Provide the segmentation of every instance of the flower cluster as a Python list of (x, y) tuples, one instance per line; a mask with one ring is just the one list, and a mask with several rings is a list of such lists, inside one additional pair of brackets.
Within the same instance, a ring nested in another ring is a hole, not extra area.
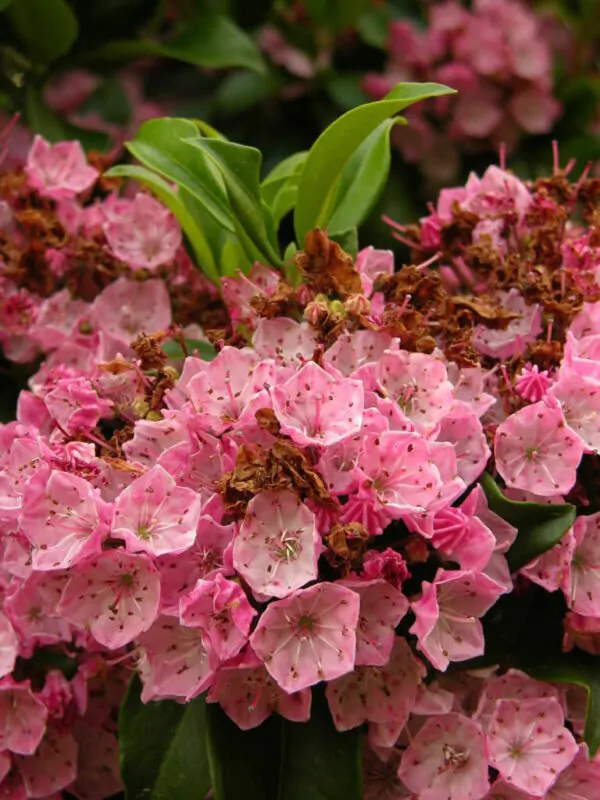
[[(573, 185), (563, 170), (529, 187), (495, 166), (463, 187), (445, 191), (427, 219), (399, 233), (423, 259), (395, 272), (392, 253), (365, 247), (354, 260), (320, 230), (312, 231), (294, 260), (298, 281), (257, 263), (249, 275), (222, 279), (222, 297), (196, 318), (220, 350), (211, 362), (194, 355), (170, 363), (160, 345), (176, 304), (184, 254), (174, 220), (142, 193), (127, 201), (111, 196), (83, 205), (80, 198), (98, 177), (74, 144), (51, 147), (38, 139), (30, 154), (25, 178), (6, 182), (8, 223), (0, 241), (5, 283), (3, 302), (33, 289), (26, 281), (54, 274), (58, 281), (27, 319), (21, 315), (3, 345), (11, 358), (33, 340), (49, 354), (20, 397), (16, 421), (0, 427), (0, 700), (7, 710), (0, 731), (0, 789), (15, 797), (49, 797), (62, 789), (92, 800), (115, 792), (116, 771), (99, 769), (81, 736), (100, 736), (114, 754), (114, 709), (124, 666), (139, 670), (145, 703), (163, 697), (185, 702), (203, 693), (243, 729), (255, 728), (273, 712), (298, 722), (310, 719), (312, 687), (322, 683), (337, 730), (368, 726), (366, 796), (448, 800), (598, 797), (600, 768), (583, 743), (584, 712), (581, 694), (493, 662), (480, 671), (457, 671), (487, 651), (482, 618), (509, 594), (554, 593), (564, 600), (564, 647), (600, 651), (599, 531), (597, 406), (600, 395), (599, 182), (585, 177)], [(479, 480), (487, 467), (512, 497), (575, 504), (582, 513), (560, 543), (515, 573), (506, 557), (519, 531), (491, 510)], [(24, 211), (46, 236), (34, 262), (14, 255), (10, 237), (23, 237)], [(111, 276), (94, 300), (81, 298), (73, 274), (96, 275)], [(80, 265), (82, 229), (95, 256)], [(67, 676), (55, 669), (58, 655), (70, 665)], [(104, 682), (94, 696), (92, 683), (100, 674)], [(43, 304), (61, 298), (53, 313)]]
[(427, 29), (420, 31), (411, 21), (399, 20), (390, 23), (389, 40), (389, 61), (385, 74), (369, 74), (362, 83), (368, 94), (378, 99), (386, 94), (398, 81), (433, 80), (456, 88), (459, 92), (456, 98), (444, 97), (425, 107), (419, 106), (409, 110), (410, 127), (395, 130), (394, 137), (403, 155), (409, 162), (418, 162), (431, 178), (442, 184), (456, 177), (461, 153), (495, 149), (503, 142), (510, 151), (523, 134), (549, 133), (560, 112), (560, 105), (553, 96), (552, 53), (539, 20), (534, 11), (518, 0), (475, 0), (470, 10), (456, 0), (444, 0), (429, 4)]

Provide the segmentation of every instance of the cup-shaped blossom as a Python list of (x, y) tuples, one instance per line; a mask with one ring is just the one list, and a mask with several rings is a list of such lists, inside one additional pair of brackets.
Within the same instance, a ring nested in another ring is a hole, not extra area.
[(184, 626), (201, 628), (205, 637), (209, 642), (214, 653), (222, 661), (226, 661), (239, 653), (247, 642), (252, 621), (257, 613), (250, 604), (243, 590), (238, 583), (226, 579), (221, 573), (217, 573), (213, 580), (199, 580), (194, 587), (180, 602), (180, 621)]
[(4, 614), (0, 612), (0, 678), (9, 674), (13, 669), (16, 659), (18, 651), (18, 640), (14, 629), (9, 620)]
[(382, 724), (397, 724), (400, 728), (406, 723), (415, 703), (418, 689), (426, 673), (425, 665), (414, 656), (410, 647), (404, 637), (396, 637), (389, 661), (385, 666), (380, 667), (370, 666), (359, 667), (327, 684), (326, 696), (336, 729), (340, 731), (348, 730), (367, 722)]
[(143, 682), (142, 701), (147, 702), (154, 699), (173, 698), (189, 700), (209, 688), (212, 682), (217, 661), (201, 629), (181, 626), (175, 617), (160, 616), (150, 628), (139, 637), (141, 656), (139, 664), (140, 676)]
[(563, 370), (558, 382), (551, 387), (548, 393), (559, 402), (563, 414), (570, 429), (580, 437), (586, 449), (596, 453), (600, 452), (600, 381), (569, 370)]
[(356, 631), (357, 643), (355, 665), (366, 665), (383, 666), (388, 663), (395, 640), (395, 629), (408, 610), (409, 604), (403, 593), (382, 578), (376, 578), (372, 580), (356, 579), (340, 581), (341, 585), (346, 586), (360, 595), (360, 607), (359, 620)]
[(150, 469), (123, 490), (115, 502), (114, 521), (112, 537), (124, 539), (128, 552), (146, 552), (155, 556), (171, 553), (180, 553), (190, 548), (194, 543), (201, 510), (201, 501), (199, 495), (192, 490), (185, 487), (177, 486), (175, 479), (159, 464)]
[(249, 730), (258, 726), (274, 712), (289, 720), (296, 722), (306, 722), (310, 716), (312, 690), (306, 689), (289, 694), (282, 690), (256, 658), (258, 665), (246, 666), (240, 665), (219, 669), (207, 697), (207, 702), (218, 702), (227, 715), (236, 723), (241, 730)]
[(460, 714), (451, 713), (430, 718), (416, 735), (403, 754), (398, 774), (404, 784), (422, 800), (479, 800), (485, 796), (489, 788), (488, 765), (484, 732), (476, 722)]
[(471, 409), (464, 409), (460, 408), (449, 415), (441, 422), (441, 426), (437, 441), (453, 443), (456, 455), (458, 474), (468, 485), (476, 481), (484, 470), (491, 453), (482, 425), (477, 416)]
[(351, 671), (354, 667), (356, 648), (356, 628), (358, 621), (360, 602), (359, 595), (347, 588), (336, 584), (321, 583), (298, 591), (289, 597), (272, 602), (263, 613), (255, 630), (250, 638), (251, 646), (262, 661), (269, 673), (283, 690), (289, 693), (300, 691), (323, 680), (331, 680)]
[(256, 495), (249, 503), (245, 517), (233, 545), (233, 566), (254, 591), (261, 595), (280, 598), (285, 597), (317, 577), (317, 564), (321, 549), (321, 541), (317, 531), (313, 512), (290, 491), (267, 491)]
[(38, 747), (46, 729), (46, 722), (48, 714), (46, 707), (43, 702), (32, 693), (29, 682), (15, 683), (12, 678), (6, 677), (0, 683), (0, 750), (8, 750), (15, 754), (31, 755)]
[(72, 733), (67, 730), (62, 730), (58, 725), (49, 726), (45, 735), (35, 753), (27, 757), (21, 756), (15, 757), (14, 761), (20, 772), (28, 798), (46, 798), (52, 796), (71, 785), (77, 776), (78, 766), (78, 744)]
[(576, 471), (584, 451), (584, 447), (580, 437), (569, 428), (559, 408), (549, 406), (542, 401), (521, 409), (507, 418), (497, 429), (495, 439), (495, 461), (498, 471), (509, 487), (526, 490), (541, 496), (551, 496), (567, 493), (575, 483)]
[(272, 392), (273, 407), (283, 433), (288, 435), (300, 446), (328, 446), (358, 432), (361, 428), (364, 403), (364, 391), (362, 382), (351, 379), (336, 379), (315, 363), (311, 361), (280, 386), (273, 387)]
[(166, 207), (149, 195), (139, 193), (125, 210), (119, 215), (109, 219), (104, 225), (104, 231), (109, 248), (113, 255), (135, 270), (144, 268), (152, 271), (174, 259), (182, 240), (181, 230), (177, 221)]
[(421, 597), (410, 605), (417, 619), (409, 631), (418, 637), (418, 647), (437, 670), (445, 671), (451, 661), (463, 661), (484, 654), (484, 637), (480, 619), (506, 590), (484, 574), (478, 574), (471, 571), (449, 571), (439, 568), (433, 583), (423, 581)]
[(562, 771), (545, 796), (545, 800), (600, 800), (600, 763), (596, 760), (590, 760), (586, 744), (581, 744), (575, 758), (567, 768)]
[(34, 140), (27, 157), (26, 172), (29, 184), (43, 195), (57, 200), (73, 197), (91, 187), (98, 177), (98, 171), (87, 164), (86, 158), (80, 143), (76, 141), (69, 141), (59, 142), (53, 145), (38, 135)]
[(574, 737), (564, 725), (563, 711), (558, 700), (553, 698), (519, 700), (499, 700), (488, 730), (488, 747), (491, 764), (508, 783), (537, 797), (544, 796), (562, 771), (567, 768), (577, 755), (578, 747)]
[(440, 359), (429, 355), (398, 350), (386, 352), (377, 362), (377, 381), (389, 397), (400, 405), (404, 414), (414, 423), (418, 430), (425, 434), (433, 432), (437, 426), (448, 413), (455, 402), (453, 385), (448, 379), (446, 367)]
[(566, 591), (567, 599), (570, 608), (577, 613), (585, 616), (596, 617), (600, 616), (600, 513), (590, 515), (578, 516), (572, 529), (575, 540), (575, 547), (572, 558), (570, 580)]
[(358, 465), (364, 474), (368, 487), (372, 489), (380, 503), (395, 515), (425, 510), (431, 502), (435, 500), (442, 487), (442, 482), (437, 467), (432, 463), (428, 443), (420, 434), (397, 431), (386, 431), (381, 434), (372, 434), (366, 437), (363, 446), (363, 450), (358, 460)]
[(111, 506), (102, 500), (98, 491), (87, 481), (79, 476), (56, 470), (49, 473), (47, 469), (40, 469), (30, 480), (25, 488), (23, 507), (20, 519), (21, 529), (33, 546), (32, 560), (35, 570), (53, 570), (66, 569), (92, 555), (100, 552), (103, 538), (108, 532), (112, 511)]
[(299, 323), (292, 319), (283, 317), (271, 319), (260, 319), (255, 331), (253, 339), (253, 347), (256, 353), (263, 359), (274, 359), (284, 366), (298, 368), (311, 359), (315, 351), (316, 343), (314, 332), (308, 325)]
[(152, 625), (157, 616), (160, 599), (160, 575), (146, 554), (132, 555), (119, 550), (113, 549), (78, 565), (72, 569), (58, 608), (59, 613), (74, 625), (89, 630), (95, 639), (109, 649), (117, 649), (127, 644)]

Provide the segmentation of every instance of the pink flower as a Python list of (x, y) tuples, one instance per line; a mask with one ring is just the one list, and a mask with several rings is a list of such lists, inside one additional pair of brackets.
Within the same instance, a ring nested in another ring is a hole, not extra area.
[(407, 598), (397, 589), (381, 578), (370, 580), (355, 579), (340, 581), (341, 585), (353, 590), (360, 596), (360, 606), (359, 619), (356, 631), (356, 665), (366, 665), (383, 666), (388, 662), (395, 639), (395, 629), (410, 607)]
[(407, 568), (406, 562), (402, 556), (391, 548), (387, 548), (382, 552), (371, 550), (365, 554), (361, 576), (367, 580), (373, 580), (377, 578), (382, 578), (388, 582), (397, 589), (401, 589), (403, 583), (409, 576), (409, 572)]
[(506, 360), (525, 351), (527, 344), (533, 342), (541, 332), (541, 307), (536, 304), (528, 306), (518, 289), (512, 289), (508, 292), (498, 293), (498, 297), (504, 309), (520, 314), (518, 318), (511, 321), (505, 329), (492, 329), (480, 324), (475, 327), (473, 338), (473, 343), (478, 352), (483, 355), (502, 360)]
[(249, 503), (244, 521), (234, 541), (233, 550), (233, 561), (234, 567), (255, 592), (266, 597), (285, 597), (308, 582), (317, 578), (317, 563), (321, 550), (321, 541), (316, 529), (314, 514), (290, 491), (279, 492), (267, 491), (256, 495)]
[(247, 276), (239, 272), (236, 278), (224, 277), (221, 282), (223, 300), (229, 311), (233, 322), (245, 324), (252, 329), (256, 326), (258, 318), (250, 304), (251, 299), (256, 296), (270, 297), (275, 291), (280, 281), (280, 273), (259, 263), (255, 263)]
[(366, 478), (365, 487), (373, 490), (381, 504), (396, 516), (409, 512), (423, 510), (438, 496), (442, 483), (438, 469), (432, 462), (428, 442), (421, 435), (394, 431), (387, 431), (379, 435), (372, 434), (365, 437), (358, 465)]
[(161, 575), (161, 600), (164, 610), (178, 610), (180, 597), (188, 592), (199, 579), (212, 580), (219, 573), (228, 575), (233, 573), (232, 564), (226, 564), (226, 555), (232, 548), (232, 543), (235, 531), (235, 524), (221, 525), (208, 516), (202, 516), (199, 520), (194, 543), (190, 549), (178, 554), (169, 554), (158, 558), (155, 563)]
[(354, 665), (356, 648), (356, 628), (358, 621), (360, 602), (358, 594), (340, 585), (323, 583), (299, 591), (285, 599), (272, 602), (262, 614), (256, 629), (250, 638), (250, 643), (270, 674), (284, 691), (290, 693), (299, 691), (322, 680), (331, 680), (352, 670)]
[(406, 640), (396, 636), (388, 663), (379, 667), (357, 667), (347, 674), (327, 684), (326, 695), (334, 723), (338, 731), (344, 731), (358, 726), (365, 722), (391, 724), (398, 728), (395, 739), (406, 722), (416, 700), (418, 688), (426, 673), (423, 663), (414, 656)]
[(165, 285), (161, 280), (153, 279), (142, 282), (132, 281), (123, 277), (108, 286), (96, 297), (91, 310), (91, 320), (98, 329), (107, 333), (124, 352), (140, 333), (152, 334), (167, 329), (171, 323), (171, 313), (169, 296)]
[(221, 573), (217, 573), (213, 580), (199, 580), (191, 591), (180, 602), (180, 621), (184, 626), (201, 628), (213, 651), (221, 661), (225, 661), (238, 654), (247, 642), (251, 624), (257, 613), (250, 605), (248, 599), (239, 584), (225, 579)]
[(23, 511), (20, 518), (21, 529), (33, 546), (32, 557), (33, 565), (36, 570), (56, 570), (65, 569), (100, 551), (103, 540), (108, 533), (112, 512), (111, 507), (103, 501), (87, 480), (78, 476), (55, 470), (50, 471), (42, 469), (33, 476), (25, 488)]
[(72, 784), (77, 775), (78, 746), (74, 736), (69, 732), (63, 731), (58, 727), (50, 726), (35, 753), (25, 758), (21, 756), (15, 758), (15, 763), (18, 767), (24, 783), (28, 798), (47, 798)]
[(572, 572), (571, 567), (576, 543), (572, 530), (568, 530), (557, 544), (525, 566), (519, 572), (530, 580), (551, 592), (561, 589), (568, 594), (572, 583)]
[(533, 679), (524, 673), (514, 669), (510, 669), (502, 675), (489, 677), (485, 682), (479, 698), (479, 702), (473, 716), (486, 731), (497, 706), (499, 700), (516, 700), (520, 702), (524, 700), (547, 698), (560, 699), (559, 689), (548, 683)]
[(142, 701), (145, 703), (155, 699), (170, 698), (189, 700), (208, 689), (212, 682), (217, 661), (201, 630), (196, 628), (182, 627), (174, 617), (162, 616), (145, 632), (139, 638), (141, 653), (139, 666), (140, 676), (143, 682)]
[(138, 193), (125, 211), (117, 217), (108, 220), (103, 227), (109, 248), (114, 256), (123, 261), (134, 270), (145, 268), (152, 271), (174, 259), (182, 239), (181, 231), (178, 223), (169, 210), (152, 197), (143, 193)]
[(91, 187), (95, 182), (99, 174), (96, 169), (88, 165), (81, 145), (75, 141), (66, 141), (51, 145), (42, 136), (36, 136), (29, 152), (27, 159), (26, 171), (29, 183), (43, 195), (50, 197), (56, 200), (71, 197)]
[(74, 379), (68, 378), (57, 381), (54, 388), (45, 396), (44, 401), (51, 416), (67, 434), (76, 435), (83, 431), (88, 431), (95, 427), (100, 419), (112, 416), (112, 403), (99, 397), (88, 379), (82, 377)]
[(508, 486), (529, 491), (541, 496), (550, 496), (567, 493), (575, 483), (576, 473), (584, 448), (580, 438), (569, 429), (560, 410), (540, 402), (520, 409), (498, 427), (495, 439), (495, 458), (498, 471)]
[(88, 629), (99, 643), (110, 649), (118, 649), (131, 641), (151, 626), (157, 616), (160, 598), (160, 577), (147, 555), (131, 555), (119, 550), (107, 550), (98, 557), (78, 565), (72, 569), (57, 611), (74, 625)]
[(543, 400), (548, 390), (552, 386), (553, 382), (549, 377), (548, 370), (540, 371), (537, 365), (528, 364), (523, 368), (521, 372), (517, 377), (515, 383), (515, 388), (521, 397), (531, 403), (535, 403)]
[(561, 106), (548, 91), (533, 86), (523, 90), (514, 96), (510, 104), (510, 111), (517, 122), (528, 134), (541, 134), (548, 133), (561, 113)]
[(558, 382), (551, 387), (549, 394), (559, 402), (561, 410), (570, 429), (578, 435), (586, 449), (596, 452), (600, 452), (600, 381), (568, 370), (561, 370), (561, 375)]
[(363, 290), (368, 297), (372, 292), (374, 284), (378, 277), (383, 276), (392, 275), (394, 271), (394, 256), (392, 250), (384, 250), (376, 249), (371, 246), (361, 249), (356, 257), (355, 266), (356, 270), (360, 273)]
[(0, 683), (0, 750), (6, 750), (23, 755), (30, 755), (35, 752), (41, 741), (46, 728), (47, 711), (45, 706), (31, 691), (29, 681), (17, 684), (10, 678), (4, 678)]
[(4, 614), (0, 612), (0, 679), (12, 672), (18, 652), (18, 640), (15, 632), (9, 620)]
[(442, 419), (447, 415), (454, 403), (453, 387), (447, 376), (446, 368), (442, 361), (434, 357), (421, 353), (413, 353), (400, 350), (385, 353), (377, 362), (377, 380), (388, 396), (400, 404), (402, 410), (412, 421), (418, 430), (426, 434), (431, 433)]
[(298, 444), (302, 446), (312, 445), (327, 446), (339, 441), (359, 431), (361, 426), (364, 402), (364, 390), (361, 382), (350, 379), (342, 379), (336, 380), (314, 362), (309, 362), (283, 384), (272, 388), (273, 408), (280, 423), (282, 432), (288, 435)]
[(600, 763), (590, 760), (586, 745), (581, 744), (575, 758), (568, 767), (561, 772), (556, 781), (550, 788), (546, 795), (544, 800), (600, 800)]
[(460, 714), (453, 713), (430, 718), (417, 734), (403, 754), (398, 774), (407, 787), (417, 794), (420, 800), (479, 800), (486, 795), (489, 785), (487, 756), (484, 733), (477, 723)]
[(207, 698), (207, 702), (218, 702), (226, 713), (241, 730), (249, 730), (258, 726), (272, 713), (276, 712), (286, 719), (296, 722), (305, 722), (310, 718), (311, 696), (311, 689), (306, 689), (290, 694), (283, 691), (271, 677), (257, 658), (253, 657), (249, 666), (244, 663), (221, 669), (217, 672)]
[[(399, 340), (382, 331), (358, 330), (351, 334), (349, 333), (343, 334), (325, 351), (323, 359), (327, 369), (334, 374), (338, 372), (347, 377), (351, 376), (367, 364), (375, 364), (387, 349), (392, 349)], [(367, 377), (363, 370), (354, 377), (363, 380)], [(372, 389), (377, 388), (373, 383)]]
[(54, 644), (61, 640), (70, 641), (72, 637), (69, 622), (59, 616), (57, 609), (65, 583), (65, 572), (32, 572), (4, 602), (4, 610), (20, 637), (30, 644)]
[(600, 656), (600, 617), (585, 616), (572, 612), (568, 612), (563, 621), (564, 629), (563, 650), (568, 652), (576, 647), (589, 653), (596, 656)]
[(307, 324), (302, 324), (288, 318), (281, 317), (273, 319), (260, 319), (256, 327), (253, 339), (253, 349), (263, 359), (272, 358), (287, 367), (298, 368), (311, 359), (317, 345), (314, 333)]
[(466, 571), (449, 571), (439, 568), (433, 583), (422, 582), (422, 596), (410, 605), (417, 619), (409, 631), (418, 637), (418, 647), (437, 670), (445, 671), (451, 661), (461, 661), (476, 657), (484, 653), (484, 638), (480, 618), (487, 612), (505, 590), (485, 575)]
[(600, 617), (600, 512), (592, 515), (578, 517), (573, 527), (573, 532), (575, 539), (575, 548), (571, 563), (571, 576), (570, 584), (565, 592), (569, 606), (574, 611), (585, 616)]
[(578, 750), (574, 737), (563, 725), (564, 717), (558, 700), (551, 698), (522, 700), (499, 700), (488, 731), (488, 743), (490, 763), (508, 783), (523, 791), (539, 796), (544, 795), (556, 780), (558, 775), (574, 760)]
[(190, 548), (194, 543), (201, 512), (201, 499), (193, 490), (177, 485), (174, 478), (160, 465), (156, 465), (142, 475), (121, 492), (115, 502), (114, 523), (112, 538), (123, 539), (128, 552), (145, 552), (151, 555), (158, 556), (170, 553), (180, 553)]
[(478, 479), (485, 468), (491, 454), (482, 425), (474, 411), (469, 410), (463, 413), (464, 409), (455, 409), (442, 420), (437, 441), (448, 442), (452, 443), (456, 452), (458, 475), (469, 485)]

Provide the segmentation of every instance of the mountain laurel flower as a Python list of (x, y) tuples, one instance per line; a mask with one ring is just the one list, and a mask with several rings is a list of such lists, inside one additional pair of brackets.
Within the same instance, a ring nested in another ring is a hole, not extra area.
[(43, 195), (58, 200), (71, 197), (90, 188), (96, 181), (99, 175), (98, 171), (87, 164), (86, 158), (80, 143), (75, 141), (69, 141), (59, 142), (53, 145), (37, 135), (27, 157), (26, 172), (29, 184)]

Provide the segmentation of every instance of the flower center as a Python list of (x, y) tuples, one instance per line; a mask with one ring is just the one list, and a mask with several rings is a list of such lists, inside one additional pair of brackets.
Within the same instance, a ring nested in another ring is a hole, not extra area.
[(302, 549), (300, 540), (301, 530), (291, 531), (285, 530), (280, 537), (271, 544), (271, 554), (276, 560), (283, 561), (290, 563), (298, 559)]
[(296, 626), (299, 633), (302, 638), (307, 638), (313, 629), (314, 628), (315, 620), (309, 615), (301, 615), (297, 621)]
[(533, 462), (537, 460), (538, 456), (538, 452), (537, 448), (532, 447), (526, 449), (525, 454), (527, 460)]
[(466, 748), (458, 748), (452, 745), (444, 744), (443, 747), (444, 760), (447, 767), (455, 768), (464, 766), (467, 762), (469, 757), (469, 750)]

